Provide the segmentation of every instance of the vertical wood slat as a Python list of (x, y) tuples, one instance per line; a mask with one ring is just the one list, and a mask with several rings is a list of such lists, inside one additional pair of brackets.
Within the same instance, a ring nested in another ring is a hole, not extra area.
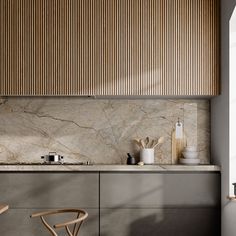
[(184, 0), (49, 0), (0, 0), (0, 95), (157, 95), (219, 95), (219, 0), (198, 0), (194, 1)]

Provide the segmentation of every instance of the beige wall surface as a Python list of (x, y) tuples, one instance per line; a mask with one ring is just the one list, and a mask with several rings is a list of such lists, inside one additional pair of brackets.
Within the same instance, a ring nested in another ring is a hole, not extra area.
[(202, 164), (206, 164), (210, 162), (209, 144), (210, 142), (210, 109), (208, 100), (146, 99), (126, 100), (128, 99), (89, 99), (70, 97), (52, 98), (23, 98), (12, 97), (0, 100), (0, 162), (25, 162), (40, 161), (40, 156), (46, 154), (50, 151), (55, 151), (65, 156), (65, 161), (91, 161), (95, 163), (116, 164), (124, 164), (126, 161), (126, 153), (129, 152), (139, 158), (139, 149), (133, 142), (133, 138), (144, 138), (148, 136), (151, 138), (156, 138), (161, 136), (165, 136), (165, 142), (160, 148), (155, 150), (155, 162), (171, 164), (171, 133), (178, 119), (184, 124), (184, 130), (188, 144), (198, 146), (199, 154)]

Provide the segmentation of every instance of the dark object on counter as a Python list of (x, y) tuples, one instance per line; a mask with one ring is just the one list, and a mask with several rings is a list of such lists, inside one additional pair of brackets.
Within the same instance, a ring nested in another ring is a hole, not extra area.
[(127, 161), (127, 165), (135, 165), (136, 163), (136, 162), (135, 158), (130, 155), (130, 153), (127, 153), (128, 156)]
[(234, 184), (234, 194), (236, 197), (236, 183), (232, 183), (233, 186)]
[(44, 159), (44, 162), (47, 163), (63, 163), (64, 159), (63, 161), (63, 156), (59, 155), (55, 152), (49, 152), (49, 154), (44, 156), (41, 156), (41, 159)]

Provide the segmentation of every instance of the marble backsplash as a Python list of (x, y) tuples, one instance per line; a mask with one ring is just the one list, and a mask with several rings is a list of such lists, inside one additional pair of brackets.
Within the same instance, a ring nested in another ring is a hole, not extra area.
[(46, 154), (50, 151), (55, 151), (65, 157), (65, 161), (90, 161), (94, 163), (105, 164), (122, 164), (126, 163), (126, 153), (129, 152), (138, 158), (139, 150), (132, 140), (135, 138), (144, 138), (147, 136), (154, 138), (164, 136), (165, 140), (164, 144), (157, 150), (155, 150), (155, 162), (163, 164), (171, 164), (171, 133), (178, 119), (183, 122), (188, 144), (197, 145), (202, 165), (210, 163), (210, 109), (208, 100), (201, 100), (153, 99), (138, 99), (134, 100), (120, 99), (96, 99), (72, 97), (11, 97), (0, 99), (0, 162), (36, 162), (41, 161), (40, 157)]

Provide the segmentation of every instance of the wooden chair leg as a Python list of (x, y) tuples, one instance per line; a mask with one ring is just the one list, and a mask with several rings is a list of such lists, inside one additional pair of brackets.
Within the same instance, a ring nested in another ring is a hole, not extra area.
[(74, 236), (71, 232), (68, 226), (65, 226), (67, 232), (69, 236)]
[(49, 230), (52, 235), (53, 236), (59, 236), (57, 234), (53, 229), (45, 220), (42, 216), (40, 217), (42, 222), (48, 230)]

